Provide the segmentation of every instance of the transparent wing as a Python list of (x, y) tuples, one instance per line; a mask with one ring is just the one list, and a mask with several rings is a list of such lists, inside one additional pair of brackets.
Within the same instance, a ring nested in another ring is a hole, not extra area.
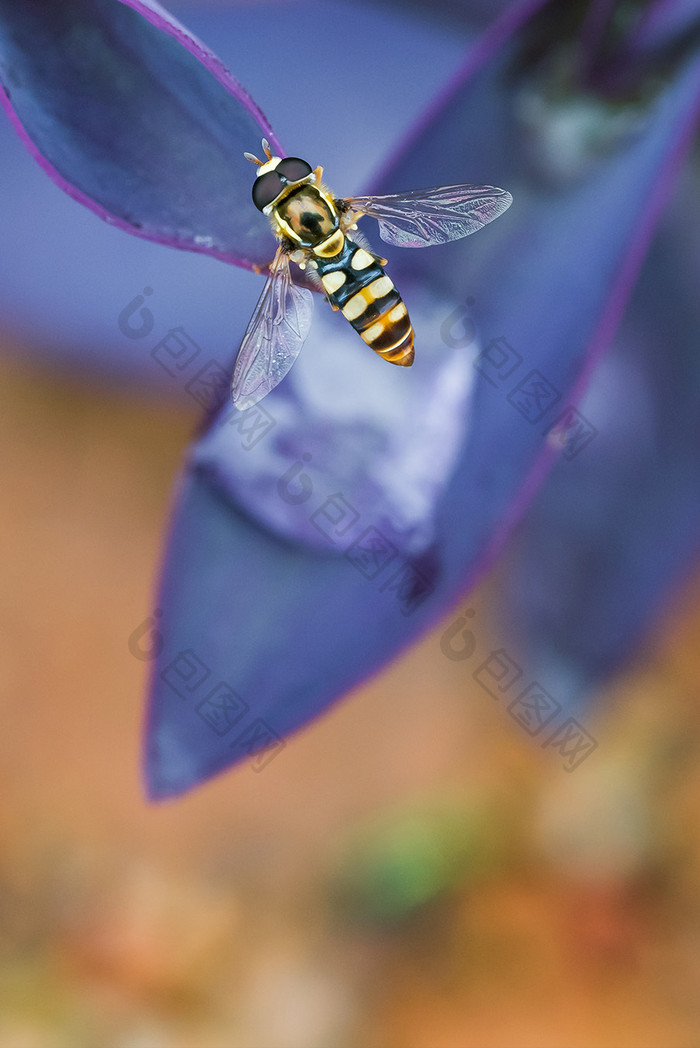
[(270, 267), (270, 273), (244, 335), (235, 363), (232, 382), (232, 396), (235, 408), (245, 410), (255, 404), (274, 388), (285, 377), (299, 354), (309, 331), (313, 309), (313, 292), (292, 283), (288, 256), (280, 246)]
[(402, 247), (422, 247), (440, 244), (470, 235), (502, 214), (513, 203), (510, 192), (488, 185), (458, 185), (432, 188), (399, 194), (348, 198), (345, 203), (354, 210), (378, 220), (380, 235), (385, 242)]

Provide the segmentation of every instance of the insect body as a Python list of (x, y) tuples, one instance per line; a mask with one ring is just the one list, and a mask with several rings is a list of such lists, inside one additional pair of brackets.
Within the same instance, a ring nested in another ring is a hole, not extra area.
[(383, 268), (383, 261), (346, 236), (342, 250), (335, 259), (318, 259), (317, 266), (322, 284), (327, 293), (330, 304), (339, 309), (367, 344), (381, 356), (395, 364), (410, 366), (414, 359), (413, 330), (404, 302)]
[(278, 384), (292, 366), (308, 334), (313, 306), (312, 292), (292, 283), (289, 262), (294, 261), (321, 285), (332, 307), (341, 311), (365, 342), (387, 361), (409, 367), (414, 359), (413, 330), (404, 301), (383, 268), (387, 261), (372, 253), (357, 232), (357, 220), (362, 214), (378, 218), (382, 240), (403, 247), (430, 246), (469, 235), (504, 212), (513, 200), (509, 193), (491, 186), (451, 186), (397, 195), (335, 199), (321, 181), (322, 168), (313, 169), (301, 158), (272, 156), (267, 141), (262, 142), (268, 162), (263, 163), (251, 154), (244, 155), (260, 167), (252, 191), (254, 205), (270, 218), (279, 245), (268, 278), (244, 337), (235, 363), (232, 390), (234, 403), (240, 410), (252, 406)]

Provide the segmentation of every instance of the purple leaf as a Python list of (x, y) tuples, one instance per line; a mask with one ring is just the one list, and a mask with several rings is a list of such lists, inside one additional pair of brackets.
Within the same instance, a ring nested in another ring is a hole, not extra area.
[[(440, 336), (441, 325), (453, 305), (407, 280), (399, 286), (410, 305), (420, 351), (411, 369), (393, 368), (366, 347), (343, 317), (332, 313), (324, 302), (318, 302), (310, 335), (295, 366), (277, 390), (243, 414), (226, 405), (217, 422), (193, 449), (191, 462), (251, 516), (283, 537), (330, 553), (355, 516), (376, 526), (405, 554), (414, 556), (435, 541), (436, 509), (453, 472), (465, 435), (474, 380), (473, 352), (447, 352)], [(336, 496), (339, 517), (343, 506), (347, 516), (333, 528), (323, 514), (314, 517), (317, 499), (303, 498), (302, 473), (324, 497)]]
[(700, 266), (700, 225), (696, 205), (700, 169), (687, 170), (653, 245), (611, 355), (600, 364), (580, 408), (583, 415), (598, 431), (594, 441), (577, 455), (559, 463), (531, 507), (503, 572), (503, 596), (512, 628), (535, 676), (560, 697), (582, 700), (596, 684), (625, 663), (658, 619), (659, 609), (684, 581), (700, 550), (700, 361), (696, 347), (700, 318), (695, 278)]
[(212, 53), (157, 4), (138, 0), (65, 0), (59, 6), (49, 0), (0, 1), (0, 98), (29, 149), (60, 187), (108, 221), (132, 233), (175, 247), (202, 252), (245, 267), (268, 264), (275, 246), (267, 223), (250, 205), (251, 166), (241, 155), (266, 135), (277, 150), (280, 146), (262, 113)]
[[(250, 724), (261, 721), (280, 737), (298, 728), (378, 668), (439, 617), (483, 571), (553, 461), (560, 442), (545, 438), (560, 410), (578, 397), (585, 370), (607, 345), (619, 319), (696, 119), (700, 102), (700, 61), (688, 63), (631, 135), (618, 142), (611, 155), (594, 157), (582, 175), (553, 190), (529, 163), (529, 134), (521, 119), (521, 93), (511, 80), (515, 46), (506, 40), (519, 21), (511, 11), (474, 52), (453, 91), (432, 109), (379, 186), (382, 191), (469, 181), (500, 185), (514, 192), (514, 207), (488, 230), (465, 241), (423, 252), (391, 252), (391, 264), (409, 304), (417, 288), (454, 308), (474, 296), (481, 330), (477, 347), (483, 354), (466, 441), (441, 499), (433, 506), (434, 542), (418, 556), (407, 555), (388, 542), (369, 515), (357, 521), (327, 558), (285, 543), (246, 520), (231, 503), (225, 450), (208, 439), (206, 471), (196, 451), (178, 502), (161, 595), (164, 648), (155, 666), (146, 758), (148, 788), (154, 798), (179, 793), (246, 756)], [(331, 388), (313, 420), (314, 444), (305, 443), (306, 406), (289, 390), (288, 467), (303, 446), (314, 456), (324, 441), (318, 418), (325, 411), (329, 433), (338, 403), (362, 406), (367, 386), (349, 374), (335, 395)], [(241, 700), (241, 717), (219, 734), (203, 719), (210, 686), (232, 689)], [(288, 380), (313, 389), (314, 354), (302, 354)], [(359, 426), (354, 436), (372, 462), (376, 430)], [(422, 343), (439, 347), (442, 327), (426, 319)], [(308, 505), (313, 512), (326, 496), (325, 478), (316, 477)], [(261, 519), (273, 494), (268, 489), (253, 512)], [(288, 537), (299, 538), (298, 524), (290, 512), (285, 526)], [(519, 7), (520, 22), (538, 6), (531, 3)], [(188, 678), (187, 688), (176, 680), (179, 670)], [(505, 385), (503, 356), (512, 371)], [(527, 386), (536, 371), (540, 390)], [(265, 439), (280, 439), (274, 427)], [(446, 356), (464, 351), (445, 347)]]

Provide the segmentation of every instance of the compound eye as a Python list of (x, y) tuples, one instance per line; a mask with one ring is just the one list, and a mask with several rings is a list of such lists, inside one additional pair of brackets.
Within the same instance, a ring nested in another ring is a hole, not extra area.
[(293, 157), (288, 157), (281, 160), (276, 169), (277, 172), (290, 182), (296, 182), (308, 176), (312, 171), (311, 166), (305, 161), (299, 158)]
[(252, 193), (252, 198), (255, 205), (261, 211), (267, 206), (273, 202), (283, 189), (283, 183), (276, 169), (265, 173), (257, 178), (253, 184)]

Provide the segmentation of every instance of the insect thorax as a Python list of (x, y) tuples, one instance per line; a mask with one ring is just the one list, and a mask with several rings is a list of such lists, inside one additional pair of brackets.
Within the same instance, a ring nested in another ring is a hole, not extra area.
[(321, 243), (339, 228), (339, 217), (330, 200), (319, 192), (315, 185), (305, 184), (285, 197), (275, 209), (275, 217), (281, 234), (303, 247), (313, 248)]

